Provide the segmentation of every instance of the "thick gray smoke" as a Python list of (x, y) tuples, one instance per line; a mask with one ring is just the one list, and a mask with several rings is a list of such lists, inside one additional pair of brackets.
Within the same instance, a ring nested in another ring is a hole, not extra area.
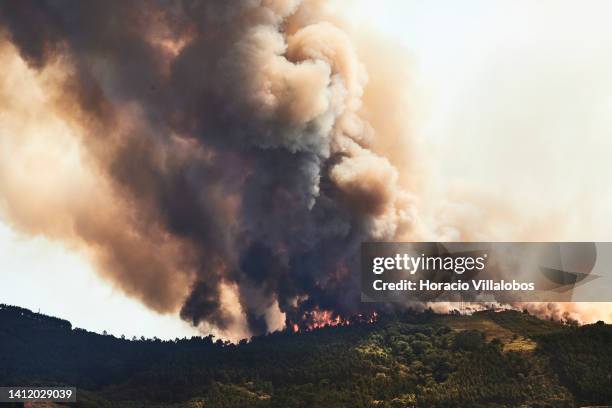
[[(88, 255), (109, 281), (156, 312), (176, 313), (204, 330), (214, 329), (237, 336), (263, 333), (291, 324), (320, 324), (367, 311), (359, 302), (358, 253), (362, 241), (551, 240), (559, 219), (523, 223), (515, 212), (484, 194), (436, 194), (436, 177), (427, 172), (427, 158), (411, 133), (412, 102), (405, 97), (407, 66), (400, 52), (368, 35), (351, 33), (337, 17), (329, 14), (322, 0), (146, 0), (136, 1), (17, 0), (0, 2), (0, 213), (18, 231), (58, 240)], [(593, 315), (600, 307), (584, 311), (558, 304), (553, 312)]]
[[(54, 111), (76, 130), (82, 158), (93, 181), (90, 192), (60, 189), (65, 196), (41, 196), (26, 182), (19, 189), (7, 171), (0, 183), (7, 199), (4, 210), (19, 228), (84, 246), (99, 264), (101, 272), (129, 294), (161, 313), (180, 309), (181, 316), (194, 324), (207, 323), (221, 329), (232, 327), (237, 315), (245, 316), (251, 334), (273, 329), (271, 314), (283, 312), (288, 322), (299, 322), (306, 312), (327, 311), (343, 316), (359, 312), (357, 255), (361, 241), (392, 239), (415, 229), (411, 197), (400, 185), (400, 171), (382, 154), (394, 144), (375, 123), (392, 124), (374, 116), (384, 111), (374, 105), (380, 90), (370, 90), (371, 109), (367, 105), (368, 74), (350, 38), (325, 12), (322, 2), (289, 0), (84, 2), (60, 0), (1, 2), (0, 11), (4, 62), (15, 48), (31, 70), (44, 77)], [(43, 202), (38, 208), (19, 207), (24, 195)], [(239, 300), (239, 311), (222, 299), (228, 291)], [(43, 215), (56, 221), (42, 221)]]

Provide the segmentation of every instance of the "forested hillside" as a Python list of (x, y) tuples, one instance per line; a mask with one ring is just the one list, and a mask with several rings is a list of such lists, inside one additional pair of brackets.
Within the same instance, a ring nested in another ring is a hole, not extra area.
[(282, 332), (260, 337), (234, 345), (209, 336), (163, 341), (156, 339), (128, 340), (72, 328), (70, 322), (3, 305), (0, 309), (0, 385), (68, 384), (78, 386), (78, 407), (343, 407), (568, 407), (612, 404), (612, 326), (600, 323), (580, 327), (540, 320), (528, 314), (514, 311), (477, 313), (471, 316), (437, 315), (431, 312), (380, 316), (377, 322), (324, 328), (302, 333)]

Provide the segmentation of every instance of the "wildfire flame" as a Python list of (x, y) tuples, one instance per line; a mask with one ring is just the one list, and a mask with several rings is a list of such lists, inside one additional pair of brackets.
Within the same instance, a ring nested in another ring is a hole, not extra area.
[(294, 333), (303, 331), (307, 332), (327, 327), (346, 326), (353, 324), (371, 324), (377, 322), (378, 314), (374, 311), (366, 314), (360, 313), (346, 318), (335, 312), (330, 310), (326, 310), (314, 309), (315, 310), (305, 312), (304, 314), (298, 322), (293, 322), (289, 325)]

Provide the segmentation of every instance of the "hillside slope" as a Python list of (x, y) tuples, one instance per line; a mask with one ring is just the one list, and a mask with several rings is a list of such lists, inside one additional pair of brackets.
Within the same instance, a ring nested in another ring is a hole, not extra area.
[(0, 385), (66, 384), (78, 386), (78, 406), (89, 407), (349, 407), (565, 407), (612, 404), (612, 326), (601, 323), (579, 327), (566, 326), (514, 311), (478, 313), (468, 316), (407, 313), (381, 317), (376, 323), (324, 328), (304, 333), (276, 333), (234, 345), (210, 337), (165, 341), (146, 339), (132, 341), (71, 328), (70, 322), (3, 305), (0, 309)]

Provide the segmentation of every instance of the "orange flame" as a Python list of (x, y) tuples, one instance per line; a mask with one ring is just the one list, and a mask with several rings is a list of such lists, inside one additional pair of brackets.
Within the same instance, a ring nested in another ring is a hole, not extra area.
[(314, 310), (305, 312), (299, 322), (293, 322), (290, 326), (293, 332), (306, 331), (306, 332), (327, 327), (346, 326), (358, 323), (365, 323), (369, 324), (377, 322), (378, 313), (372, 312), (368, 314), (357, 314), (347, 318), (343, 317), (335, 311), (315, 309)]

